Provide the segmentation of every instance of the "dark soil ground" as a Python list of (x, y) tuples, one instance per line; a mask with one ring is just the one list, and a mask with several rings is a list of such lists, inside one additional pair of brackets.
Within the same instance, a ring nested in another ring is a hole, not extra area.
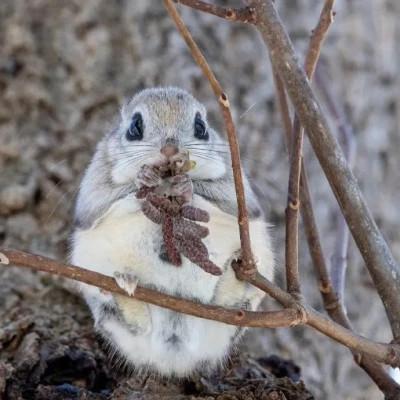
[[(1, 307), (7, 311), (0, 318), (0, 398), (8, 400), (73, 400), (101, 400), (112, 399), (116, 400), (197, 399), (244, 400), (260, 399), (265, 400), (310, 400), (314, 398), (301, 381), (300, 368), (291, 362), (283, 360), (276, 356), (267, 356), (256, 359), (244, 354), (235, 354), (225, 370), (216, 371), (212, 376), (196, 376), (182, 380), (164, 380), (149, 374), (136, 374), (120, 360), (116, 356), (112, 357), (105, 344), (96, 336), (88, 310), (79, 297), (50, 280), (47, 276), (41, 276), (34, 287), (21, 283), (17, 290), (7, 285), (7, 280), (3, 281), (0, 291)], [(25, 271), (21, 270), (16, 273), (23, 275)]]

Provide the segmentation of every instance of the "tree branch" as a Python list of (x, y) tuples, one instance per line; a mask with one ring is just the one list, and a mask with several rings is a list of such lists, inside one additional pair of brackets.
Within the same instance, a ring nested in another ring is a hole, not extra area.
[[(301, 212), (308, 245), (315, 271), (320, 283), (319, 285), (325, 309), (333, 320), (343, 326), (353, 331), (351, 324), (347, 317), (344, 306), (343, 293), (349, 232), (342, 214), (339, 215), (340, 224), (337, 235), (336, 251), (340, 258), (336, 257), (331, 268), (333, 282), (332, 284), (323, 252), (313, 210), (312, 202), (308, 184), (307, 174), (302, 160), (301, 170), (300, 189)], [(366, 372), (382, 391), (387, 399), (397, 399), (400, 395), (400, 386), (393, 380), (382, 366), (369, 357), (353, 352), (355, 362)], [(326, 31), (331, 19), (333, 2), (328, 0), (324, 5), (317, 28), (313, 31), (305, 63), (305, 68), (307, 75), (311, 80), (317, 61), (320, 47), (317, 43), (313, 44), (314, 39), (322, 36)], [(325, 94), (328, 106), (337, 122), (345, 147), (345, 155), (352, 166), (355, 150), (354, 139), (344, 119), (344, 115), (329, 93), (328, 88), (324, 84)], [(274, 75), (276, 91), (280, 106), (280, 111), (285, 134), (285, 140), (289, 150), (292, 139), (292, 128), (285, 90), (282, 80), (275, 71)], [(317, 84), (321, 85), (320, 67), (317, 69)], [(319, 29), (324, 19), (325, 28)], [(298, 118), (296, 114), (294, 125)], [(314, 50), (316, 45), (319, 51)], [(314, 63), (310, 58), (314, 58)]]
[(220, 106), (225, 125), (230, 148), (232, 167), (238, 206), (238, 221), (241, 244), (241, 268), (251, 274), (256, 271), (256, 266), (253, 259), (250, 240), (248, 215), (246, 206), (245, 193), (241, 165), (239, 147), (235, 128), (232, 117), (228, 98), (207, 62), (201, 51), (195, 42), (171, 0), (164, 0), (164, 5), (190, 50), (192, 56), (203, 72), (203, 73), (209, 81)]
[[(293, 125), (293, 132), (290, 150), (290, 168), (286, 214), (286, 269), (287, 285), (289, 293), (300, 294), (300, 284), (298, 264), (298, 228), (299, 210), (301, 205), (300, 198), (300, 182), (302, 167), (302, 153), (304, 132), (297, 114), (295, 114)], [(311, 80), (317, 64), (322, 46), (329, 28), (333, 20), (333, 10), (334, 0), (326, 0), (322, 9), (318, 23), (311, 36), (305, 62), (305, 70), (308, 78)]]
[(264, 312), (255, 312), (238, 309), (227, 309), (223, 307), (207, 305), (172, 296), (150, 289), (138, 286), (133, 296), (129, 296), (126, 292), (117, 285), (114, 278), (86, 269), (79, 267), (58, 262), (49, 258), (20, 251), (0, 249), (0, 264), (28, 267), (34, 270), (46, 272), (98, 287), (107, 291), (130, 297), (134, 297), (135, 299), (183, 313), (206, 319), (222, 322), (230, 325), (268, 328), (286, 327), (301, 324), (303, 319), (295, 309), (287, 309), (278, 311)]
[[(241, 279), (246, 281), (272, 296), (280, 303), (287, 308), (281, 311), (263, 312), (253, 312), (242, 310), (234, 310), (216, 306), (205, 305), (165, 294), (147, 288), (137, 287), (133, 296), (135, 299), (153, 304), (168, 309), (202, 318), (209, 319), (237, 326), (266, 327), (280, 327), (307, 324), (351, 349), (372, 356), (377, 360), (395, 367), (400, 365), (400, 346), (396, 344), (383, 344), (369, 340), (350, 331), (331, 321), (313, 309), (296, 302), (292, 296), (275, 285), (257, 272), (251, 275), (244, 273), (240, 268), (237, 273), (241, 274)], [(42, 271), (61, 276), (101, 288), (108, 291), (130, 297), (118, 286), (113, 278), (79, 267), (61, 263), (42, 256), (26, 253), (21, 251), (0, 249), (0, 264), (22, 266), (38, 271)]]
[[(390, 345), (374, 342), (356, 334), (350, 330), (330, 320), (310, 307), (297, 303), (298, 307), (303, 309), (305, 323), (310, 326), (329, 337), (344, 345), (353, 351), (373, 357), (377, 361), (394, 366), (400, 361), (400, 346), (391, 344)], [(257, 272), (254, 276), (242, 276), (242, 279), (248, 282), (269, 294), (275, 298), (282, 305), (286, 307), (293, 307), (293, 297), (281, 289), (277, 290), (275, 286), (264, 277)]]
[(257, 20), (256, 25), (269, 49), (274, 66), (279, 72), (297, 112), (310, 140), (312, 146), (326, 175), (346, 219), (348, 225), (367, 266), (376, 287), (386, 309), (395, 339), (400, 337), (400, 267), (394, 259), (365, 202), (358, 185), (335, 138), (332, 134), (309, 84), (308, 80), (298, 61), (287, 34), (279, 18), (272, 0), (252, 0), (251, 5), (256, 11)]
[(174, 0), (175, 2), (189, 7), (206, 13), (214, 15), (227, 20), (238, 22), (249, 23), (253, 24), (255, 21), (254, 15), (254, 11), (251, 7), (235, 8), (227, 7), (229, 8), (222, 7), (208, 3), (204, 1), (198, 0)]

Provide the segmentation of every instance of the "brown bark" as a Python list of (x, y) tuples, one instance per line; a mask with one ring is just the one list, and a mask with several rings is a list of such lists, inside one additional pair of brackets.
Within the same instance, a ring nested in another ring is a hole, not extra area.
[(269, 49), (274, 67), (280, 74), (302, 124), (305, 129), (317, 157), (326, 175), (343, 213), (347, 223), (365, 262), (384, 305), (391, 324), (392, 330), (395, 338), (400, 337), (400, 269), (376, 224), (364, 199), (354, 176), (350, 169), (342, 152), (323, 115), (304, 71), (300, 66), (290, 41), (271, 0), (253, 0), (250, 5), (256, 9), (257, 20), (256, 26)]
[[(264, 313), (247, 311), (239, 309), (226, 309), (222, 307), (209, 305), (205, 305), (188, 300), (161, 293), (154, 290), (137, 286), (134, 295), (130, 296), (138, 300), (176, 311), (192, 315), (197, 317), (209, 319), (233, 325), (243, 326), (264, 327), (285, 327), (299, 324), (301, 321), (296, 310), (285, 310), (268, 312)], [(21, 266), (28, 267), (34, 270), (46, 272), (98, 287), (104, 290), (122, 295), (129, 296), (124, 290), (119, 287), (113, 278), (96, 272), (75, 266), (59, 262), (42, 256), (26, 253), (21, 251), (0, 249), (0, 264)]]

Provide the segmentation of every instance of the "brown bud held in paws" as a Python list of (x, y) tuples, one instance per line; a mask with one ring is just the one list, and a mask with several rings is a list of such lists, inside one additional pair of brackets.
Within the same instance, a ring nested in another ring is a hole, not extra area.
[[(137, 199), (144, 199), (142, 206), (142, 211), (152, 222), (162, 225), (163, 240), (167, 258), (170, 263), (176, 266), (182, 266), (181, 254), (200, 267), (206, 272), (215, 275), (222, 275), (222, 270), (210, 260), (207, 248), (201, 240), (209, 235), (209, 229), (195, 222), (209, 222), (209, 214), (205, 211), (187, 204), (192, 199), (193, 189), (191, 181), (186, 173), (194, 167), (195, 163), (190, 161), (188, 151), (179, 151), (175, 148), (171, 150), (168, 146), (164, 146), (162, 153), (168, 157), (168, 163), (156, 166), (143, 166), (140, 173), (140, 182), (144, 185), (136, 193)], [(159, 184), (154, 185), (155, 179), (161, 180)]]
[(139, 199), (145, 199), (147, 195), (153, 191), (155, 189), (150, 187), (144, 186), (142, 186), (136, 193), (136, 198)]
[(189, 219), (193, 221), (204, 222), (209, 222), (210, 217), (209, 216), (208, 212), (205, 211), (195, 207), (188, 205), (186, 205), (181, 208), (181, 213), (182, 217)]
[(207, 261), (202, 261), (197, 264), (204, 270), (204, 271), (213, 275), (218, 276), (222, 274), (222, 270), (215, 264), (210, 260), (205, 260)]
[(206, 246), (202, 243), (200, 239), (191, 238), (191, 237), (178, 236), (178, 238), (175, 238), (175, 242), (178, 249), (181, 253), (191, 261), (201, 267), (206, 272), (210, 273), (214, 275), (222, 275), (222, 270), (212, 262), (209, 258), (209, 254)]
[(163, 197), (161, 197), (151, 192), (146, 196), (146, 199), (155, 207), (156, 207), (171, 216), (175, 216), (179, 214), (180, 210), (180, 205), (176, 202), (174, 202), (167, 198)]
[(186, 220), (182, 218), (174, 218), (174, 235), (177, 236), (177, 235), (188, 236), (203, 238), (207, 237), (209, 233), (209, 229), (208, 228), (195, 223), (189, 220)]
[(173, 219), (170, 215), (165, 215), (164, 221), (162, 227), (163, 236), (165, 247), (169, 262), (176, 266), (181, 266), (182, 262), (181, 257), (175, 245), (174, 235), (173, 228)]
[(153, 222), (157, 224), (162, 224), (163, 220), (163, 217), (162, 212), (149, 201), (145, 200), (142, 205), (142, 210), (145, 215)]

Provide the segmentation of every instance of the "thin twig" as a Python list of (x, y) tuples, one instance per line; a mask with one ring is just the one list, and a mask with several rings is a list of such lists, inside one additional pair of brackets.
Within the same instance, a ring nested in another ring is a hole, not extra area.
[(238, 206), (238, 220), (241, 244), (241, 267), (250, 274), (254, 273), (256, 269), (252, 254), (249, 230), (249, 223), (246, 205), (245, 194), (240, 157), (239, 147), (235, 128), (232, 117), (228, 98), (207, 62), (201, 51), (195, 42), (171, 0), (164, 0), (165, 7), (176, 25), (181, 35), (189, 48), (193, 58), (209, 81), (220, 106), (225, 125), (230, 148), (232, 167)]
[[(319, 232), (316, 224), (311, 197), (308, 184), (308, 179), (303, 160), (302, 159), (300, 186), (300, 193), (301, 211), (304, 228), (311, 257), (315, 270), (319, 279), (319, 288), (324, 302), (325, 310), (331, 310), (336, 307), (337, 303), (336, 295), (333, 293), (328, 270), (324, 255), (322, 249)], [(285, 88), (279, 74), (275, 73), (274, 75), (276, 92), (280, 106), (280, 112), (284, 128), (285, 140), (289, 153), (293, 134), (292, 123), (290, 119), (289, 108), (287, 100)]]
[[(134, 295), (132, 295), (135, 299), (180, 312), (198, 317), (217, 321), (236, 326), (269, 327), (271, 328), (293, 326), (302, 323), (303, 319), (295, 309), (288, 309), (277, 311), (265, 312), (253, 312), (240, 309), (228, 309), (218, 306), (206, 305), (188, 300), (172, 296), (150, 289), (137, 286)], [(75, 266), (66, 264), (41, 256), (14, 250), (0, 249), (0, 264), (28, 267), (34, 270), (46, 272), (98, 287), (107, 291), (130, 297), (125, 291), (118, 286), (113, 278), (90, 270)]]
[[(316, 83), (324, 98), (328, 110), (331, 114), (338, 130), (338, 138), (350, 167), (353, 167), (355, 159), (355, 153), (356, 145), (353, 131), (351, 126), (348, 122), (344, 111), (335, 99), (331, 91), (326, 82), (327, 78), (327, 73), (323, 70), (320, 64), (316, 74)], [(338, 209), (336, 220), (338, 224), (334, 252), (331, 258), (331, 273), (332, 283), (340, 301), (344, 306), (344, 297), (345, 277), (347, 266), (347, 257), (349, 242), (349, 230), (341, 212)]]
[(192, 8), (203, 12), (217, 16), (224, 19), (237, 22), (250, 23), (254, 24), (255, 20), (254, 15), (254, 10), (249, 7), (238, 8), (226, 7), (222, 7), (202, 1), (198, 0), (174, 0), (175, 2)]
[[(272, 283), (257, 272), (251, 275), (244, 273), (239, 269), (237, 273), (241, 274), (241, 279), (246, 281), (272, 296), (286, 308), (285, 310), (268, 312), (252, 312), (244, 310), (234, 310), (216, 306), (205, 305), (161, 293), (147, 288), (137, 287), (133, 296), (138, 300), (150, 303), (158, 306), (194, 316), (218, 321), (237, 326), (272, 327), (288, 326), (306, 324), (353, 350), (373, 357), (378, 361), (385, 363), (394, 367), (400, 366), (400, 346), (396, 344), (386, 344), (375, 342), (355, 334), (351, 331), (331, 321), (310, 307), (307, 307), (295, 302), (292, 296)], [(0, 264), (28, 267), (34, 270), (47, 272), (68, 278), (123, 295), (128, 296), (116, 283), (113, 278), (79, 267), (64, 264), (48, 258), (19, 251), (0, 249)]]
[(347, 163), (342, 151), (330, 129), (328, 124), (320, 108), (306, 76), (299, 64), (289, 38), (276, 11), (272, 0), (252, 0), (250, 5), (256, 9), (257, 22), (256, 27), (260, 32), (266, 45), (269, 49), (274, 66), (278, 70), (302, 124), (304, 126), (313, 148), (342, 210), (352, 234), (363, 257), (387, 312), (395, 339), (400, 338), (400, 269), (373, 218), (362, 195), (358, 184)]
[(300, 180), (302, 159), (303, 133), (300, 128), (300, 124), (295, 122), (298, 120), (295, 117), (294, 133), (292, 139), (291, 151), (289, 152), (290, 160), (290, 167), (288, 188), (287, 205), (285, 213), (286, 215), (286, 229), (285, 252), (285, 264), (287, 288), (288, 292), (299, 297), (301, 291), (298, 264), (298, 224), (300, 204)]
[[(300, 294), (300, 283), (298, 265), (298, 230), (299, 210), (301, 206), (300, 195), (300, 181), (302, 166), (302, 153), (304, 132), (297, 114), (295, 114), (293, 125), (293, 131), (290, 155), (290, 167), (286, 216), (286, 269), (287, 285), (289, 293)], [(306, 56), (305, 65), (305, 70), (308, 78), (311, 80), (317, 64), (322, 46), (329, 28), (333, 20), (333, 10), (334, 0), (326, 0), (322, 9), (318, 23), (311, 36)]]
[[(395, 364), (399, 361), (400, 352), (400, 347), (374, 342), (360, 336), (348, 329), (327, 318), (310, 307), (297, 303), (298, 307), (303, 310), (305, 323), (322, 333), (341, 343), (356, 353), (361, 353), (372, 357), (377, 361), (390, 365)], [(257, 272), (252, 276), (242, 276), (242, 279), (248, 282), (269, 294), (285, 307), (293, 307), (293, 297), (283, 290), (278, 288)]]

